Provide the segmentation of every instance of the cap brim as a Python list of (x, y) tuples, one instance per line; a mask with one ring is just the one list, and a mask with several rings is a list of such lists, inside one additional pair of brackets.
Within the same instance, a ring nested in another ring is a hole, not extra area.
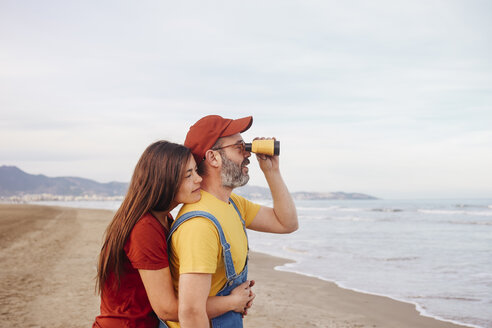
[(251, 116), (247, 116), (249, 117), (246, 117), (234, 120), (228, 125), (226, 129), (222, 132), (221, 137), (225, 137), (233, 135), (237, 133), (241, 133), (249, 129), (251, 126), (253, 122), (253, 117)]

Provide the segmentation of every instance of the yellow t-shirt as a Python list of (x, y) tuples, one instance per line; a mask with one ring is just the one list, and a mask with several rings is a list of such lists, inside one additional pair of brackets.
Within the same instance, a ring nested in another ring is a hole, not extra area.
[[(174, 286), (177, 294), (179, 275), (185, 273), (212, 273), (211, 287), (209, 296), (216, 295), (223, 287), (227, 281), (222, 250), (218, 232), (214, 224), (209, 219), (198, 217), (185, 222), (173, 233), (170, 245), (171, 250), (170, 265)], [(177, 217), (191, 211), (204, 211), (210, 213), (219, 221), (227, 241), (231, 246), (231, 253), (236, 273), (240, 273), (244, 268), (248, 250), (247, 241), (242, 224), (234, 207), (231, 202), (224, 202), (202, 189), (200, 202), (192, 204), (187, 204), (182, 207)], [(238, 195), (232, 193), (231, 197), (238, 208), (247, 227), (253, 220), (260, 209), (260, 205), (253, 203)], [(179, 327), (179, 323), (167, 322), (170, 327)]]

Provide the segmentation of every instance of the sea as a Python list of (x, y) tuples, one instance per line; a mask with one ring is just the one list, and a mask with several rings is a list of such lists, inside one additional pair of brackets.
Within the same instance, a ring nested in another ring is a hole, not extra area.
[[(308, 200), (296, 201), (300, 227), (295, 233), (284, 235), (268, 234), (248, 231), (251, 250), (289, 259), (294, 261), (275, 268), (277, 270), (293, 272), (333, 282), (341, 287), (361, 292), (389, 297), (393, 299), (415, 304), (417, 309), (422, 315), (479, 328), (492, 327), (492, 199), (457, 199), (451, 200)], [(45, 204), (92, 208), (118, 209), (119, 202), (88, 202), (39, 202)], [(271, 206), (269, 200), (258, 203)]]

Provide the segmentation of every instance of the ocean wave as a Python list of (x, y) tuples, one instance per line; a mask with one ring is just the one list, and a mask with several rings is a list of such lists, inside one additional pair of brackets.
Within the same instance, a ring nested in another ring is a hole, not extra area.
[(298, 254), (306, 254), (309, 252), (306, 250), (300, 249), (287, 246), (284, 246), (283, 249), (285, 251)]
[(373, 219), (360, 217), (354, 216), (346, 216), (342, 217), (331, 217), (326, 219), (329, 219), (337, 221), (344, 221), (361, 222), (376, 222), (379, 220)]
[(451, 296), (439, 295), (428, 295), (424, 296), (413, 296), (409, 298), (416, 299), (425, 299), (444, 300), (452, 300), (470, 302), (480, 302), (484, 301), (482, 299), (466, 297)]
[(380, 259), (387, 262), (407, 261), (411, 261), (420, 259), (418, 258), (420, 257), (413, 256), (411, 257), (396, 257)]
[(301, 219), (306, 219), (321, 220), (325, 220), (330, 218), (325, 215), (298, 215), (298, 218)]
[(296, 206), (297, 211), (298, 210), (307, 211), (322, 211), (331, 210), (335, 210), (341, 207), (337, 206), (333, 206), (323, 207), (304, 207)]
[(488, 280), (492, 281), (492, 273), (486, 272), (481, 272), (473, 274), (472, 273), (471, 277), (479, 279)]
[(344, 207), (336, 209), (341, 212), (361, 212), (367, 210), (363, 208), (342, 208)]
[(452, 215), (461, 214), (467, 213), (465, 211), (449, 210), (435, 210), (423, 209), (419, 209), (416, 211), (421, 213), (428, 214), (448, 214)]
[(486, 211), (488, 212), (482, 211), (478, 211), (480, 212), (467, 212), (465, 213), (471, 215), (476, 216), (492, 216), (492, 211)]
[(385, 208), (373, 208), (375, 209), (371, 209), (371, 211), (376, 212), (391, 212), (389, 213), (398, 212), (403, 212), (403, 210), (401, 209)]
[(354, 216), (337, 216), (317, 215), (299, 215), (299, 219), (302, 220), (322, 220), (331, 221), (364, 222), (391, 222), (395, 221), (394, 218), (384, 217), (386, 218), (373, 218)]
[(469, 204), (456, 204), (455, 207), (460, 208), (492, 208), (492, 205), (487, 205)]
[(323, 220), (330, 221), (337, 221), (358, 222), (394, 222), (395, 220), (396, 219), (387, 217), (383, 218), (374, 218), (355, 216), (310, 216), (306, 215), (308, 216), (300, 216), (300, 218), (305, 219)]
[(454, 210), (442, 210), (422, 209), (418, 209), (417, 212), (427, 214), (435, 214), (456, 215), (462, 215), (481, 216), (492, 216), (492, 211), (474, 211)]
[[(385, 297), (401, 302), (403, 302), (415, 305), (417, 311), (423, 316), (429, 317), (438, 320), (468, 327), (477, 328), (483, 328), (486, 326), (477, 325), (469, 322), (465, 323), (464, 321), (451, 319), (435, 314), (434, 311), (429, 311), (424, 304), (426, 297), (406, 297), (398, 296), (388, 293), (381, 293), (369, 291), (371, 288), (364, 289), (351, 287), (351, 284), (334, 279), (328, 278), (322, 275), (311, 274), (298, 269), (298, 261), (293, 263), (288, 263), (274, 268), (275, 270), (280, 271), (290, 272), (306, 276), (315, 278), (333, 283), (341, 288), (354, 291), (360, 293)], [(476, 321), (475, 317), (469, 319)], [(468, 322), (467, 318), (463, 318)]]
[(492, 222), (488, 221), (459, 221), (453, 220), (455, 221), (447, 221), (444, 223), (450, 224), (467, 225), (477, 225), (492, 226)]

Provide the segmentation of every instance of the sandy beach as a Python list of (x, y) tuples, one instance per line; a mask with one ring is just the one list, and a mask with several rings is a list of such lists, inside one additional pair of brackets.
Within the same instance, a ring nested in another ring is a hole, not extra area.
[[(0, 204), (0, 317), (1, 327), (90, 327), (99, 310), (99, 299), (94, 290), (94, 281), (97, 257), (105, 228), (112, 217), (113, 211), (80, 209), (48, 206)], [(461, 326), (420, 316), (413, 305), (382, 297), (355, 292), (337, 287), (334, 283), (291, 273), (277, 271), (273, 269), (287, 260), (258, 253), (250, 253), (250, 279), (256, 280), (255, 291), (257, 295), (254, 305), (245, 320), (245, 327), (409, 327), (449, 328)]]

